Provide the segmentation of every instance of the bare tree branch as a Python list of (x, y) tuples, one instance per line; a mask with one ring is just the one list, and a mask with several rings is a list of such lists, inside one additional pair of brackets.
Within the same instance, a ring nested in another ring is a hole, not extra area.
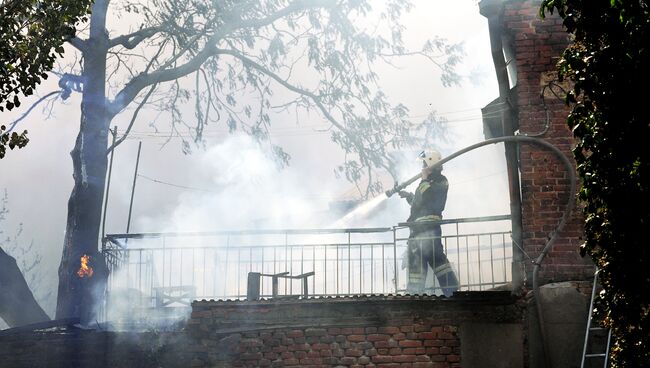
[(139, 103), (134, 112), (127, 128), (124, 133), (122, 137), (120, 138), (113, 144), (108, 148), (106, 153), (107, 155), (127, 138), (137, 118), (138, 114), (141, 109), (147, 102), (149, 98), (157, 86), (158, 85), (154, 83), (141, 102)]
[(28, 116), (31, 111), (39, 104), (48, 98), (52, 96), (57, 95), (63, 92), (62, 90), (57, 90), (49, 93), (42, 97), (30, 106), (30, 108), (17, 119), (12, 122), (10, 128), (5, 132), (8, 133), (12, 132), (16, 125), (21, 121)]
[(109, 49), (119, 45), (127, 49), (132, 49), (134, 48), (143, 41), (157, 33), (162, 31), (162, 27), (148, 27), (146, 28), (142, 28), (132, 33), (124, 35), (119, 36), (110, 40), (109, 41)]
[(239, 29), (256, 28), (264, 27), (293, 13), (313, 9), (336, 6), (336, 1), (332, 0), (296, 0), (286, 7), (262, 19), (250, 19), (246, 20), (238, 19), (231, 19), (229, 23), (225, 24), (216, 32), (211, 36), (205, 47), (187, 62), (171, 69), (159, 69), (149, 73), (143, 73), (132, 79), (116, 96), (113, 102), (111, 102), (108, 108), (110, 114), (114, 116), (128, 105), (142, 89), (150, 85), (174, 80), (192, 73), (198, 70), (207, 59), (218, 54), (217, 50), (215, 45), (226, 36), (234, 31)]
[(87, 48), (86, 46), (87, 44), (87, 40), (84, 40), (77, 37), (70, 38), (67, 42), (81, 52), (85, 52)]

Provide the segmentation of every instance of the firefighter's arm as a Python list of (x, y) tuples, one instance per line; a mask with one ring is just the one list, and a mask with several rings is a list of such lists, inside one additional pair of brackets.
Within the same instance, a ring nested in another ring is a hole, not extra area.
[(412, 203), (414, 195), (412, 193), (402, 190), (403, 191), (399, 191), (398, 193), (400, 197), (406, 199), (406, 201), (410, 204)]

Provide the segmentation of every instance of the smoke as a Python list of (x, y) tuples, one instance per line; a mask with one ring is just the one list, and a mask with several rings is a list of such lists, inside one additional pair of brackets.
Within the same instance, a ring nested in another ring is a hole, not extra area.
[[(330, 162), (340, 160), (331, 156), (341, 154), (321, 144), (328, 137), (311, 133), (275, 138), (284, 147), (290, 142), (301, 149), (286, 170), (278, 171), (271, 152), (259, 148), (256, 142), (244, 136), (233, 136), (187, 159), (173, 143), (163, 151), (146, 151), (151, 140), (144, 139), (141, 173), (152, 177), (199, 188), (177, 195), (177, 189), (138, 179), (132, 232), (239, 230), (240, 229), (333, 227), (344, 213), (331, 210), (330, 201), (341, 199), (351, 186), (344, 181), (334, 182)], [(41, 282), (46, 290), (56, 290), (56, 272), (60, 259), (66, 219), (66, 202), (73, 184), (69, 154), (75, 140), (78, 124), (42, 124), (43, 116), (33, 115), (20, 124), (29, 130), (32, 144), (2, 160), (3, 172), (16, 174), (1, 176), (2, 187), (8, 187), (12, 194), (12, 217), (5, 225), (6, 230), (17, 228), (17, 222), (24, 222), (28, 240), (34, 239), (35, 248), (43, 257)], [(405, 102), (416, 116), (425, 115), (433, 108), (446, 112), (485, 105), (498, 94), (493, 76), (486, 22), (472, 2), (450, 2), (456, 9), (441, 11), (433, 1), (417, 1), (417, 11), (406, 14), (404, 39), (414, 47), (420, 47), (422, 38), (434, 32), (454, 40), (465, 41), (468, 64), (459, 71), (475, 76), (474, 71), (485, 72), (492, 84), (440, 90), (435, 68), (424, 60), (395, 61), (404, 68), (396, 73), (393, 66), (378, 70), (389, 94)], [(508, 213), (505, 166), (502, 148), (494, 146), (464, 156), (446, 165), (444, 173), (451, 183), (444, 218), (453, 218)], [(149, 308), (153, 305), (151, 287), (191, 283), (190, 267), (201, 268), (203, 259), (210, 263), (237, 262), (237, 251), (190, 254), (191, 245), (226, 245), (226, 237), (212, 237), (201, 243), (195, 238), (167, 238), (164, 245), (187, 248), (187, 252), (169, 251), (164, 258), (158, 252), (156, 268), (148, 271), (152, 277), (137, 277), (138, 266), (148, 264), (146, 257), (141, 261), (137, 252), (130, 259), (131, 264), (112, 276), (123, 290), (114, 289), (123, 296), (115, 295), (110, 305), (115, 308), (115, 316), (137, 315), (129, 304), (132, 300), (144, 300), (137, 304)], [(136, 141), (128, 140), (117, 150), (109, 203), (108, 232), (123, 232), (132, 180)], [(408, 217), (409, 206), (402, 198), (394, 196), (381, 202), (372, 210), (346, 220), (342, 227), (377, 227), (392, 226)], [(453, 121), (449, 125), (449, 140), (437, 143), (444, 156), (482, 138), (477, 108), (470, 123)], [(230, 295), (242, 293), (234, 287), (245, 283), (244, 275), (236, 275), (232, 266), (226, 270), (230, 277), (212, 281), (194, 280), (198, 287)], [(425, 146), (399, 153), (399, 178), (406, 179), (420, 171), (420, 165), (414, 158)], [(79, 121), (78, 95), (72, 95), (70, 103), (55, 109), (61, 123)], [(302, 237), (292, 236), (292, 243), (341, 242), (345, 240), (334, 236)], [(129, 247), (155, 248), (163, 245), (160, 239), (130, 241)], [(248, 239), (231, 237), (231, 243), (252, 244), (257, 241), (282, 242), (281, 237)], [(129, 123), (130, 114), (122, 114), (114, 120), (123, 127)], [(387, 175), (381, 178), (385, 190), (392, 186), (392, 179)], [(53, 313), (56, 298), (52, 296), (44, 308)], [(170, 272), (163, 274), (160, 266), (164, 259)], [(44, 84), (56, 89), (56, 81), (51, 78)], [(300, 120), (312, 123), (313, 117), (301, 115)], [(443, 235), (452, 233), (453, 228), (443, 227)], [(231, 282), (235, 290), (225, 291)], [(137, 279), (150, 281), (138, 285)], [(413, 191), (417, 183), (407, 189)]]
[(197, 161), (201, 177), (211, 184), (206, 188), (209, 192), (187, 192), (182, 195), (170, 217), (140, 218), (139, 228), (151, 228), (156, 225), (157, 230), (186, 232), (242, 229), (281, 228), (297, 228), (322, 223), (321, 213), (327, 210), (328, 200), (333, 197), (333, 191), (325, 187), (317, 185), (313, 177), (291, 168), (280, 170), (273, 158), (272, 152), (265, 150), (248, 135), (235, 135), (201, 153)]
[[(322, 228), (335, 221), (339, 214), (331, 211), (329, 205), (336, 191), (342, 192), (342, 188), (327, 188), (319, 180), (325, 173), (316, 174), (320, 168), (314, 167), (311, 172), (293, 168), (279, 168), (271, 152), (246, 135), (233, 135), (199, 153), (195, 160), (195, 169), (189, 171), (201, 185), (201, 191), (186, 191), (179, 196), (175, 208), (169, 213), (159, 213), (154, 216), (138, 216), (134, 228), (140, 231), (173, 233), (210, 232), (244, 230)], [(245, 294), (247, 271), (261, 262), (261, 270), (271, 272), (269, 262), (260, 261), (255, 257), (271, 259), (267, 251), (252, 250), (251, 246), (282, 244), (286, 239), (284, 235), (218, 234), (209, 236), (173, 236), (162, 238), (121, 240), (120, 244), (143, 251), (130, 251), (128, 260), (111, 277), (111, 291), (107, 305), (107, 320), (158, 326), (165, 318), (151, 313), (158, 306), (158, 313), (166, 313), (167, 320), (174, 321), (187, 317), (189, 310), (185, 304), (194, 299), (209, 298), (216, 296), (238, 298)], [(334, 241), (331, 237), (292, 236), (292, 242), (304, 244)], [(253, 253), (241, 254), (244, 248)], [(277, 253), (279, 248), (267, 247)], [(149, 314), (141, 312), (149, 309)]]

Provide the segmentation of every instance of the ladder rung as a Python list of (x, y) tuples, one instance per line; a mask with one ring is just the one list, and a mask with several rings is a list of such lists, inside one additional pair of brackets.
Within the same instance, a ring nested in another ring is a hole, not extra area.
[(586, 358), (599, 357), (604, 357), (608, 354), (605, 353), (601, 353), (603, 354), (586, 354), (585, 356)]
[(596, 271), (593, 282), (590, 305), (589, 308), (589, 315), (587, 319), (587, 328), (584, 343), (582, 355), (582, 363), (581, 367), (584, 367), (585, 360), (588, 358), (605, 358), (605, 367), (607, 364), (609, 347), (610, 347), (611, 330), (608, 331), (606, 352), (602, 353), (597, 353), (587, 354), (587, 350), (590, 338), (594, 338), (597, 336), (591, 336), (591, 331), (598, 331), (607, 330), (609, 329), (600, 326), (592, 327), (592, 322), (594, 322), (594, 300), (596, 296), (597, 285), (598, 281), (598, 271)]

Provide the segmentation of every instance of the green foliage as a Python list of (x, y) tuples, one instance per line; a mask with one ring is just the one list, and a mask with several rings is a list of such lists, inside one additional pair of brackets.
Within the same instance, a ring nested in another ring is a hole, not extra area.
[(13, 150), (15, 148), (22, 148), (27, 144), (29, 140), (26, 135), (27, 131), (23, 131), (23, 133), (19, 134), (15, 132), (10, 133), (5, 133), (6, 128), (3, 124), (0, 128), (0, 159), (4, 158), (6, 152), (6, 148), (8, 147)]
[(0, 6), (0, 111), (9, 110), (20, 106), (19, 94), (27, 96), (33, 94), (34, 89), (42, 80), (47, 78), (47, 72), (51, 70), (57, 57), (62, 56), (64, 50), (62, 46), (64, 42), (74, 36), (76, 23), (85, 20), (90, 10), (91, 1), (65, 0), (6, 0)]
[[(63, 43), (75, 35), (75, 26), (78, 22), (83, 21), (90, 10), (91, 0), (5, 0), (0, 5), (0, 111), (10, 110), (21, 105), (20, 95), (28, 96), (33, 94), (35, 87), (48, 77), (47, 72), (53, 68), (55, 60), (63, 54)], [(10, 137), (3, 135), (0, 147), (0, 159), (5, 155), (5, 144), (11, 148), (24, 146), (27, 140), (24, 134), (18, 135), (14, 133)]]
[(604, 288), (599, 301), (599, 313), (613, 332), (612, 367), (650, 367), (650, 294), (647, 290), (650, 283), (650, 248), (647, 240), (650, 221), (650, 197), (648, 141), (650, 137), (650, 115), (644, 91), (650, 84), (650, 1), (601, 0), (597, 1), (563, 0), (544, 0), (540, 10), (541, 14), (557, 11), (575, 40), (565, 51), (559, 65), (559, 77), (570, 79), (574, 84), (573, 91), (567, 95), (567, 101), (573, 107), (567, 121), (578, 142), (574, 152), (582, 182), (579, 198), (585, 203), (586, 227), (586, 239), (582, 251), (590, 255), (601, 270), (600, 278)]

